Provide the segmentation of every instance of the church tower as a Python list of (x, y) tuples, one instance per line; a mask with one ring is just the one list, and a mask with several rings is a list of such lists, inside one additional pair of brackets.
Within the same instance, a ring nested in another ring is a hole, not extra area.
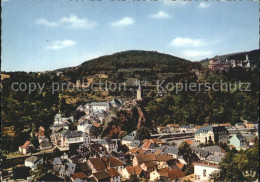
[(142, 100), (142, 91), (140, 81), (138, 86), (137, 93), (137, 98), (135, 99), (139, 100)]

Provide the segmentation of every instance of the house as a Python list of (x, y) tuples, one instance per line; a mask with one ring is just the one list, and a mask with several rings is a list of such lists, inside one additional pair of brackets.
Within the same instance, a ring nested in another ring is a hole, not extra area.
[(120, 175), (116, 169), (112, 168), (111, 168), (107, 170), (108, 175), (109, 173), (110, 178), (109, 182), (120, 182), (121, 180), (120, 179)]
[(218, 126), (223, 126), (227, 129), (231, 129), (232, 127), (233, 126), (229, 123), (220, 123), (222, 124), (218, 124)]
[(35, 150), (35, 148), (33, 144), (29, 141), (26, 141), (23, 146), (19, 146), (19, 151), (20, 153), (25, 155), (29, 153), (30, 153)]
[(169, 124), (166, 126), (170, 128), (170, 132), (173, 133), (179, 132), (179, 124)]
[(209, 154), (209, 151), (207, 151), (199, 147), (195, 146), (191, 146), (190, 149), (191, 147), (192, 152), (196, 154), (199, 158), (201, 160), (206, 160), (207, 156), (209, 156), (210, 152)]
[(92, 172), (92, 173), (96, 173), (101, 171), (105, 171), (106, 169), (106, 167), (102, 160), (99, 158), (89, 158), (89, 160), (87, 162), (88, 166), (91, 168)]
[(246, 128), (249, 128), (254, 129), (255, 128), (255, 124), (252, 122), (246, 122), (245, 125)]
[(133, 162), (133, 166), (140, 166), (143, 162), (156, 161), (156, 157), (155, 154), (143, 154), (141, 153), (139, 154), (135, 156), (134, 155)]
[(61, 166), (59, 172), (59, 176), (63, 178), (67, 177), (71, 177), (74, 173), (76, 168), (76, 164), (69, 162), (67, 162)]
[(210, 174), (212, 174), (214, 172), (219, 170), (219, 166), (215, 164), (198, 163), (193, 163), (194, 167), (194, 172), (195, 182), (207, 182), (209, 180)]
[(141, 144), (140, 140), (138, 140), (137, 141), (136, 136), (126, 135), (126, 136), (122, 138), (121, 143), (123, 145), (125, 145), (130, 149), (137, 147), (139, 147), (140, 143)]
[(123, 178), (128, 179), (132, 176), (130, 175), (136, 175), (137, 177), (141, 177), (143, 173), (143, 171), (141, 167), (139, 166), (127, 166), (129, 167), (125, 167), (123, 170), (122, 175), (123, 173)]
[(211, 154), (215, 154), (213, 155), (224, 157), (225, 155), (225, 151), (223, 149), (216, 145), (212, 146), (209, 146), (203, 147), (203, 150), (207, 151)]
[(244, 125), (244, 123), (236, 123), (235, 126), (237, 129), (241, 129), (245, 128)]
[(213, 164), (219, 164), (221, 162), (222, 158), (222, 156), (218, 156), (213, 154), (210, 154), (210, 155), (206, 157), (205, 162), (207, 162)]
[(101, 159), (105, 165), (107, 170), (112, 168), (117, 170), (120, 173), (118, 174), (122, 174), (123, 168), (124, 170), (125, 163), (122, 161), (114, 157), (102, 157)]
[(147, 149), (152, 149), (156, 147), (156, 143), (155, 142), (151, 140), (145, 139), (143, 142), (142, 149), (149, 150)]
[(113, 152), (111, 151), (117, 152), (118, 147), (117, 140), (115, 141), (110, 140), (112, 139), (107, 140), (109, 139), (100, 139), (102, 140), (97, 140), (98, 144), (102, 145), (103, 146), (107, 149), (108, 152)]
[(77, 125), (77, 130), (80, 131), (87, 133), (89, 135), (93, 135), (96, 131), (96, 127), (94, 126), (93, 125), (89, 120), (85, 120), (81, 122)]
[(92, 112), (96, 113), (99, 112), (101, 113), (105, 111), (105, 112), (110, 111), (112, 107), (110, 103), (108, 102), (91, 102), (91, 104), (90, 104)]
[(53, 148), (52, 147), (52, 146), (49, 142), (45, 141), (42, 141), (40, 144), (39, 148), (41, 149), (39, 150), (45, 150)]
[(235, 135), (230, 138), (230, 145), (233, 145), (237, 150), (244, 149), (247, 147), (247, 140), (239, 133)]
[(89, 146), (91, 142), (90, 136), (85, 133), (81, 131), (76, 131), (78, 130), (72, 131), (65, 130), (61, 132), (61, 147), (69, 147), (70, 144), (81, 143), (82, 143), (86, 146)]
[(110, 176), (108, 172), (106, 171), (100, 171), (95, 173), (94, 173), (89, 177), (92, 177), (94, 180), (91, 181), (102, 182), (109, 182), (110, 180)]
[(219, 126), (213, 127), (215, 126), (205, 126), (207, 127), (202, 127), (198, 129), (195, 133), (195, 141), (201, 144), (206, 144), (210, 142), (214, 143), (218, 143), (222, 142), (223, 143), (227, 143), (228, 141), (228, 134), (229, 134), (227, 129), (223, 126)]
[(35, 169), (38, 164), (43, 163), (43, 159), (41, 158), (39, 158), (35, 156), (32, 156), (28, 158), (25, 160), (25, 165), (26, 167), (30, 167), (32, 170)]
[(157, 147), (152, 150), (152, 153), (157, 154), (162, 154), (160, 153), (164, 154), (167, 154), (173, 157), (173, 158), (177, 158), (178, 156), (178, 147), (176, 146), (160, 146), (162, 147)]
[(154, 171), (150, 173), (150, 181), (158, 181), (156, 180), (168, 181), (173, 182), (171, 181), (176, 181), (185, 176), (185, 174), (179, 169), (172, 169), (174, 170), (167, 168), (161, 168), (163, 169), (155, 170)]
[(79, 181), (84, 181), (88, 178), (86, 174), (83, 172), (77, 172), (79, 173), (74, 173), (71, 177), (71, 181), (73, 182), (76, 181), (74, 182)]
[(187, 133), (195, 132), (196, 130), (194, 126), (194, 124), (190, 124), (188, 125), (183, 125), (179, 127), (180, 132)]
[(158, 128), (157, 126), (157, 131), (161, 133), (170, 133), (170, 128), (168, 127), (163, 126), (159, 126)]

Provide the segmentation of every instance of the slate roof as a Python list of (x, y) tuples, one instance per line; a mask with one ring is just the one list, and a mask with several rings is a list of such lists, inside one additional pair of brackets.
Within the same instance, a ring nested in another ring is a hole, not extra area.
[(206, 127), (202, 127), (198, 129), (195, 133), (196, 134), (202, 133), (206, 133), (210, 131), (212, 131), (214, 133), (219, 133), (223, 132), (223, 134), (228, 134), (228, 130), (223, 126), (215, 126), (217, 127), (209, 126), (204, 126)]
[(223, 152), (221, 148), (219, 146), (215, 145), (211, 146), (209, 146), (203, 147), (203, 149), (210, 152), (210, 153), (213, 152)]
[(30, 156), (32, 157), (27, 158), (25, 161), (34, 163), (39, 159), (35, 156)]
[(242, 136), (239, 132), (236, 136), (239, 140), (241, 142), (246, 142), (247, 141), (244, 136)]
[(209, 155), (206, 159), (206, 160), (216, 162), (221, 162), (222, 158), (222, 157), (211, 154), (212, 155)]
[(126, 136), (122, 138), (122, 140), (127, 141), (134, 141), (135, 140), (135, 136), (126, 135)]
[(49, 142), (43, 141), (40, 143), (41, 148), (42, 147), (52, 147), (52, 146)]

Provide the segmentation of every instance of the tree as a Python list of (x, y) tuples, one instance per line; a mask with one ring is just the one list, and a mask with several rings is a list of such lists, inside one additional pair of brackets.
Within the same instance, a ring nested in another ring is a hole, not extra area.
[(219, 171), (211, 175), (210, 178), (216, 182), (227, 181), (242, 181), (240, 182), (249, 181), (256, 181), (259, 177), (259, 157), (258, 153), (259, 151), (258, 147), (258, 143), (251, 148), (250, 148), (244, 151), (242, 150), (238, 152), (234, 150), (231, 151), (227, 153), (220, 164)]
[(192, 151), (188, 143), (187, 142), (183, 142), (178, 149), (178, 155), (184, 155), (182, 156), (188, 159), (188, 164), (192, 163), (191, 162), (191, 155)]
[(30, 170), (32, 170), (28, 167), (22, 166), (21, 167), (17, 167), (13, 168), (13, 178), (16, 179), (26, 179), (29, 175), (30, 177)]
[(30, 172), (30, 176), (32, 177), (32, 181), (35, 182), (37, 181), (45, 175), (47, 174), (47, 168), (43, 165), (45, 164), (39, 163), (34, 170)]
[(150, 139), (151, 135), (150, 134), (150, 130), (149, 129), (145, 127), (142, 127), (137, 130), (137, 135), (139, 139), (139, 140), (143, 141), (142, 140), (146, 139)]

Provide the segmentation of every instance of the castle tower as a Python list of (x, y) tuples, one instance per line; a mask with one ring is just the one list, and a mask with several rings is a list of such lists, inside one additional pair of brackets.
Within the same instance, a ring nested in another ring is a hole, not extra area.
[(139, 81), (139, 83), (137, 91), (137, 98), (136, 99), (138, 100), (142, 100), (142, 91), (141, 86)]

